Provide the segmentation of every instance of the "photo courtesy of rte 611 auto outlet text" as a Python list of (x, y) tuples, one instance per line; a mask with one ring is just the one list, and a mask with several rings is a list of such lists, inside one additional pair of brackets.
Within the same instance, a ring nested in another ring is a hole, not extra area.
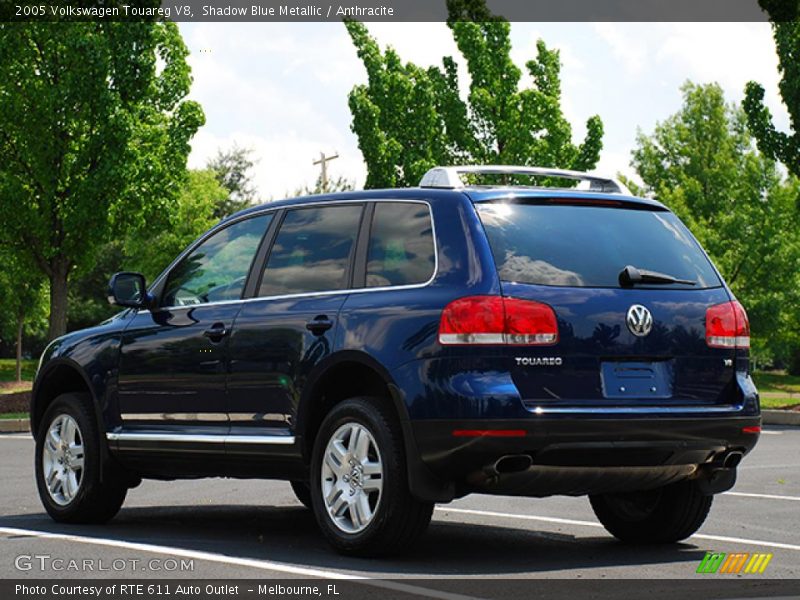
[(551, 600), (724, 600), (800, 598), (800, 4), (797, 0), (357, 0), (336, 3), (308, 0), (0, 0), (0, 476), (0, 598), (12, 600), (373, 600)]

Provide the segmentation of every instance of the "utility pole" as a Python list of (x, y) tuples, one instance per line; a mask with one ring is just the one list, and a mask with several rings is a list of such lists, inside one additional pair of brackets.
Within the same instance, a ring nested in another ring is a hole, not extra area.
[(335, 159), (339, 157), (338, 153), (331, 156), (326, 156), (324, 152), (320, 152), (320, 159), (312, 162), (315, 165), (321, 165), (321, 174), (320, 178), (321, 186), (321, 192), (325, 194), (328, 190), (327, 162)]

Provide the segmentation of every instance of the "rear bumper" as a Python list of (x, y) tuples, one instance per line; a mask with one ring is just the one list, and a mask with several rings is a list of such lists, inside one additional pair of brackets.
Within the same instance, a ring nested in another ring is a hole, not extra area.
[[(727, 458), (748, 453), (758, 441), (758, 433), (746, 433), (743, 429), (760, 426), (760, 416), (718, 416), (706, 414), (683, 418), (640, 418), (629, 415), (625, 418), (536, 418), (505, 420), (422, 420), (409, 423), (421, 464), (443, 487), (452, 489), (455, 496), (473, 492), (528, 496), (579, 495), (651, 488), (687, 478), (710, 479), (722, 469), (732, 471), (738, 461)], [(514, 432), (512, 436), (496, 437), (489, 435), (454, 435), (454, 431), (499, 431)], [(709, 494), (724, 490), (718, 487), (709, 489)]]
[[(455, 365), (440, 361), (414, 361), (393, 372), (402, 390), (408, 419), (403, 421), (411, 490), (419, 498), (440, 503), (471, 492), (532, 496), (579, 495), (651, 488), (688, 478), (697, 479), (705, 493), (718, 493), (734, 485), (736, 460), (725, 461), (732, 452), (739, 458), (754, 448), (759, 436), (742, 430), (761, 426), (758, 393), (743, 363), (729, 391), (717, 404), (700, 404), (695, 401), (663, 400), (661, 405), (612, 402), (605, 398), (583, 403), (526, 401), (506, 371), (497, 370), (493, 360), (477, 357)], [(495, 465), (503, 456), (529, 456), (530, 467), (515, 473), (496, 473)], [(454, 437), (454, 430), (515, 430), (523, 433), (515, 437)]]

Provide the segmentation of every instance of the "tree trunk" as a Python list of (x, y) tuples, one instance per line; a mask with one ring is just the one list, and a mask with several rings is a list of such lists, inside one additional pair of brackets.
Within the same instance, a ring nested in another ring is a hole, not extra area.
[(69, 271), (69, 267), (66, 261), (62, 259), (54, 259), (50, 277), (50, 310), (48, 336), (50, 341), (66, 333), (67, 315), (67, 283)]
[(800, 346), (795, 346), (791, 349), (787, 371), (791, 375), (796, 376), (800, 376)]
[(18, 316), (17, 327), (16, 350), (16, 382), (22, 382), (22, 344), (24, 320), (24, 314), (20, 313)]

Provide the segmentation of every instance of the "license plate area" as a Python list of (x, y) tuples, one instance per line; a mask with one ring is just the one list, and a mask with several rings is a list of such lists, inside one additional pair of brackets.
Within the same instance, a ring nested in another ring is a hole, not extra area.
[(605, 398), (614, 399), (626, 398), (661, 399), (672, 397), (672, 370), (670, 361), (639, 362), (627, 361), (601, 362), (601, 376), (603, 393)]

